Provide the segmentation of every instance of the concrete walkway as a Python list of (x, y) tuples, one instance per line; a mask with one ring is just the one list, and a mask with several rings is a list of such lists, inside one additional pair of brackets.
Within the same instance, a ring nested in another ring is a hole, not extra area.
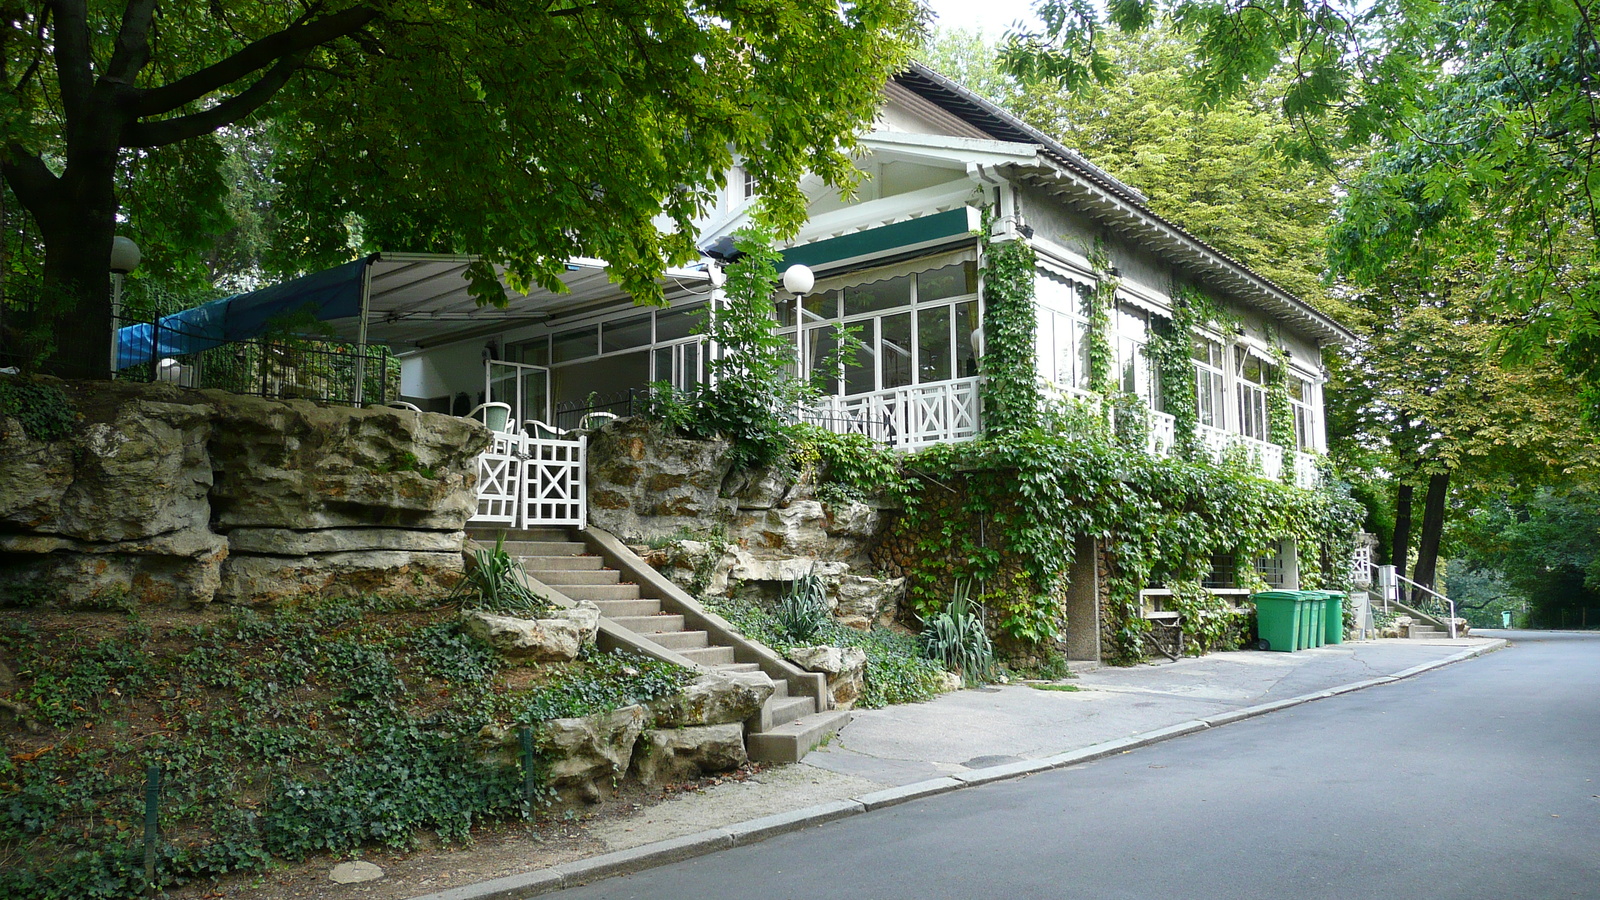
[(746, 782), (729, 783), (643, 809), (638, 815), (597, 825), (590, 833), (608, 853), (433, 894), (417, 900), (491, 900), (528, 896), (734, 846), (932, 794), (1078, 763), (1346, 691), (1373, 687), (1506, 646), (1504, 639), (1483, 637), (1451, 640), (1381, 640), (1350, 643), (1294, 653), (1235, 652), (1131, 668), (1096, 667), (1058, 684), (1079, 688), (1073, 692), (1020, 683), (956, 692), (926, 703), (860, 711), (835, 740), (796, 765), (773, 768)]

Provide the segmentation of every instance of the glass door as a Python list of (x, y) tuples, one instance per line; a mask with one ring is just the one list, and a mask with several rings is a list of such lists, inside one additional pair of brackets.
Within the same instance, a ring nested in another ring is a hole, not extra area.
[(511, 419), (520, 429), (528, 419), (550, 423), (549, 394), (549, 370), (541, 366), (488, 359), (485, 363), (486, 396), (489, 401), (507, 403), (511, 408)]

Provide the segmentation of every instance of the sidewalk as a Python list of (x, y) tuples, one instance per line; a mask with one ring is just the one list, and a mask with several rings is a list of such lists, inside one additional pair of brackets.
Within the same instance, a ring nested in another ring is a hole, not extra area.
[(1063, 683), (1078, 691), (1044, 690), (1024, 683), (961, 691), (924, 703), (858, 712), (837, 738), (796, 765), (777, 767), (745, 782), (731, 782), (643, 809), (635, 816), (597, 823), (587, 831), (591, 851), (579, 859), (528, 861), (527, 872), (445, 890), (416, 900), (509, 900), (645, 868), (969, 785), (1082, 762), (1345, 691), (1382, 684), (1507, 646), (1500, 638), (1465, 638), (1453, 640), (1379, 640), (1336, 645), (1291, 654), (1243, 651), (1130, 668), (1097, 667)]

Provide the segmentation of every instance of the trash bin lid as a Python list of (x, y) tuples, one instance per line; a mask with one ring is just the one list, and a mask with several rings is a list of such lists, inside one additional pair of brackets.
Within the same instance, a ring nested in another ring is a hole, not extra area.
[(1302, 601), (1308, 599), (1305, 592), (1288, 590), (1268, 590), (1251, 595), (1250, 600), (1266, 599), (1271, 600), (1285, 600)]

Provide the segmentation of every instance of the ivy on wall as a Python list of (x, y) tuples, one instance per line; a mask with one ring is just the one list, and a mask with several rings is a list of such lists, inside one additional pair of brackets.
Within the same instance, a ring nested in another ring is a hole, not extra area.
[(1028, 242), (1019, 239), (990, 244), (985, 255), (983, 288), (985, 344), (980, 364), (985, 377), (981, 385), (985, 429), (996, 434), (1015, 433), (1037, 426), (1042, 398), (1038, 384), (1036, 354), (1036, 313), (1034, 307), (1035, 254)]
[[(1287, 450), (1298, 449), (1292, 409), (1288, 393), (1288, 356), (1275, 340), (1270, 340), (1273, 364), (1268, 373), (1267, 388), (1268, 416), (1268, 434), (1270, 442)], [(1283, 471), (1286, 478), (1292, 478), (1292, 466), (1284, 465)]]
[(1218, 317), (1216, 306), (1204, 293), (1190, 286), (1183, 286), (1174, 291), (1171, 319), (1156, 321), (1145, 350), (1160, 383), (1165, 412), (1174, 419), (1174, 452), (1183, 458), (1194, 459), (1205, 451), (1198, 435), (1197, 387), (1192, 358), (1195, 335), (1202, 326), (1214, 323)]
[(1083, 296), (1084, 314), (1088, 322), (1087, 349), (1090, 388), (1103, 398), (1111, 398), (1116, 388), (1114, 376), (1114, 358), (1111, 340), (1111, 312), (1115, 305), (1120, 279), (1113, 274), (1109, 254), (1101, 240), (1097, 238), (1089, 258), (1095, 278), (1095, 287)]

